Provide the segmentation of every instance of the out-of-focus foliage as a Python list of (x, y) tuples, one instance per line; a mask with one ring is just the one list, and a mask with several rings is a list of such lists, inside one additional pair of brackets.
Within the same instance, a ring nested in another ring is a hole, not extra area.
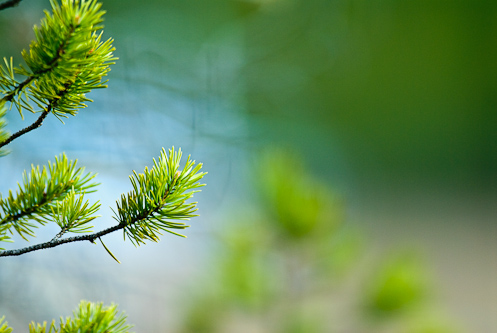
[(4, 323), (4, 318), (5, 318), (4, 316), (0, 318), (0, 333), (11, 333), (13, 329), (9, 327), (7, 322), (5, 321)]
[(355, 176), (364, 176), (363, 181), (374, 181), (370, 177), (394, 177), (398, 181), (406, 181), (410, 177), (444, 184), (448, 182), (461, 185), (464, 181), (488, 189), (488, 179), (495, 179), (497, 148), (496, 131), (497, 84), (497, 68), (494, 60), (497, 55), (497, 44), (493, 42), (496, 31), (497, 2), (489, 1), (458, 1), (449, 6), (443, 1), (358, 1), (283, 0), (279, 1), (256, 1), (260, 6), (249, 15), (245, 26), (245, 40), (247, 109), (256, 121), (254, 129), (275, 141), (292, 144), (307, 152), (310, 159), (332, 162), (333, 156), (321, 154), (334, 148), (333, 144), (339, 143), (341, 150), (354, 166)]
[(319, 235), (329, 235), (340, 221), (342, 210), (340, 205), (323, 183), (311, 177), (306, 171), (303, 165), (302, 159), (284, 153), (280, 151), (269, 150), (261, 157), (260, 166), (256, 171), (255, 184), (259, 185), (258, 189), (263, 199), (261, 201), (265, 209), (271, 216), (280, 228), (279, 233), (282, 239), (304, 239)]
[(365, 283), (365, 288), (361, 290), (363, 294), (361, 298), (362, 312), (366, 323), (369, 323), (370, 331), (385, 331), (415, 333), (447, 333), (462, 332), (455, 320), (443, 313), (441, 307), (434, 302), (433, 291), (433, 286), (427, 273), (426, 264), (416, 251), (407, 251), (403, 249), (398, 250), (388, 255), (378, 262), (377, 266)]
[(401, 254), (397, 254), (387, 259), (390, 261), (385, 263), (378, 272), (377, 276), (373, 277), (371, 284), (371, 290), (368, 296), (369, 298), (366, 302), (368, 311), (375, 315), (387, 317), (398, 312), (407, 311), (413, 306), (420, 303), (426, 295), (427, 289), (427, 285), (425, 276), (425, 269), (420, 261), (411, 255)]
[(73, 317), (61, 318), (58, 328), (54, 319), (47, 328), (47, 321), (42, 324), (32, 322), (29, 326), (29, 333), (47, 333), (82, 332), (105, 333), (122, 333), (129, 332), (132, 326), (125, 323), (127, 316), (123, 313), (118, 313), (117, 306), (113, 304), (109, 306), (103, 306), (102, 303), (93, 303), (85, 301), (81, 301), (77, 310), (73, 312)]
[[(453, 332), (453, 325), (443, 317), (431, 316), (427, 321), (419, 312), (431, 307), (429, 296), (430, 284), (424, 264), (417, 256), (398, 252), (386, 258), (386, 263), (359, 269), (354, 266), (363, 267), (360, 254), (365, 245), (346, 222), (344, 203), (321, 182), (312, 176), (297, 156), (275, 149), (258, 156), (253, 178), (261, 205), (255, 210), (246, 208), (238, 211), (240, 218), (224, 237), (224, 243), (213, 264), (209, 266), (209, 274), (212, 278), (210, 288), (203, 287), (197, 300), (193, 301), (183, 324), (183, 332), (313, 332), (331, 332), (335, 330), (381, 332), (385, 329), (395, 327), (397, 332)], [(361, 282), (345, 295), (339, 290), (346, 286), (349, 279)]]

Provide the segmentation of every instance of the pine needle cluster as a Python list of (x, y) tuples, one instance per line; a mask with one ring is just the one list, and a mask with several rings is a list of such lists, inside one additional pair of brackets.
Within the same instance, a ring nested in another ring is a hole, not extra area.
[[(110, 70), (109, 65), (114, 63), (112, 39), (101, 41), (102, 17), (105, 12), (101, 8), (101, 4), (93, 0), (85, 1), (62, 0), (60, 6), (55, 0), (51, 0), (52, 14), (46, 11), (40, 26), (34, 26), (35, 39), (31, 42), (29, 50), (22, 50), (22, 56), (27, 66), (14, 67), (12, 58), (8, 60), (4, 58), (5, 66), (0, 65), (0, 91), (4, 96), (2, 100), (11, 102), (11, 107), (15, 106), (21, 115), (23, 108), (34, 113), (33, 103), (43, 111), (51, 112), (58, 118), (76, 114), (78, 109), (85, 107), (85, 102), (92, 101), (84, 95), (93, 89), (105, 87), (102, 79)], [(16, 80), (16, 74), (26, 77), (23, 81)]]
[(18, 189), (14, 194), (11, 189), (8, 196), (4, 199), (0, 193), (0, 241), (10, 241), (10, 235), (14, 231), (24, 239), (28, 236), (35, 237), (33, 229), (54, 220), (61, 228), (61, 232), (57, 235), (61, 237), (64, 232), (81, 232), (90, 228), (86, 225), (95, 218), (94, 214), (100, 206), (98, 203), (91, 205), (87, 202), (83, 203), (84, 194), (94, 192), (97, 185), (93, 180), (96, 174), (84, 173), (84, 168), (76, 168), (77, 161), (69, 161), (65, 154), (61, 154), (53, 163), (48, 161), (48, 167), (32, 166), (30, 173), (24, 171), (22, 185), (18, 183)]
[(189, 227), (182, 222), (173, 222), (169, 220), (183, 221), (195, 216), (196, 202), (186, 203), (197, 191), (193, 190), (203, 185), (198, 182), (206, 174), (200, 171), (202, 164), (197, 164), (188, 157), (187, 161), (183, 170), (179, 170), (182, 153), (180, 148), (176, 153), (173, 146), (168, 155), (163, 148), (158, 163), (154, 158), (154, 165), (151, 169), (145, 168), (144, 173), (138, 174), (134, 172), (130, 179), (134, 189), (126, 195), (122, 195), (121, 200), (117, 202), (117, 210), (115, 218), (120, 224), (125, 226), (124, 230), (125, 234), (135, 245), (144, 244), (146, 240), (159, 241), (159, 236), (164, 231), (184, 237), (173, 229), (184, 229)]

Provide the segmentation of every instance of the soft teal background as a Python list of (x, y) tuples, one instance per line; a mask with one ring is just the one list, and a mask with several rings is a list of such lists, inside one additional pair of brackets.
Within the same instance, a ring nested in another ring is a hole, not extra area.
[[(165, 236), (163, 242), (135, 249), (127, 242), (123, 244), (119, 235), (109, 237), (108, 244), (124, 264), (118, 266), (102, 249), (81, 243), (16, 258), (3, 258), (0, 263), (0, 311), (18, 331), (31, 320), (42, 321), (68, 314), (81, 298), (118, 302), (138, 331), (148, 332), (174, 326), (177, 299), (190, 295), (181, 286), (200, 282), (194, 278), (203, 271), (204, 259), (225, 224), (236, 220), (234, 207), (248, 200), (248, 166), (259, 147), (269, 144), (282, 145), (301, 153), (313, 172), (346, 198), (351, 222), (365, 229), (374, 249), (414, 243), (426, 252), (439, 283), (439, 295), (469, 332), (488, 332), (497, 327), (496, 189), (497, 181), (497, 3), (493, 1), (385, 1), (265, 0), (127, 1), (106, 0), (103, 7), (107, 10), (105, 36), (115, 38), (116, 54), (120, 59), (109, 75), (109, 88), (88, 95), (96, 101), (62, 126), (55, 118), (47, 119), (43, 127), (11, 144), (12, 153), (0, 160), (0, 190), (4, 193), (20, 180), (20, 171), (32, 163), (41, 164), (63, 151), (90, 170), (99, 173), (103, 211), (98, 230), (112, 223), (110, 208), (121, 193), (130, 189), (127, 177), (133, 169), (141, 171), (162, 148), (175, 145), (205, 164), (208, 185), (198, 197), (201, 216), (193, 221), (186, 240)], [(0, 53), (21, 62), (19, 51), (27, 47), (32, 36), (32, 25), (38, 22), (49, 1), (24, 0), (18, 7), (0, 12)], [(7, 116), (12, 133), (35, 118), (27, 116), (23, 123), (14, 111)], [(51, 239), (52, 230), (38, 237)]]

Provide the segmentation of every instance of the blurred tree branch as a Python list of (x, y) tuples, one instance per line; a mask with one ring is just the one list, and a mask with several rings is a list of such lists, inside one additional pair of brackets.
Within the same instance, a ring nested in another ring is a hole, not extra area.
[(9, 0), (2, 3), (0, 3), (0, 10), (4, 10), (4, 9), (17, 6), (22, 0)]

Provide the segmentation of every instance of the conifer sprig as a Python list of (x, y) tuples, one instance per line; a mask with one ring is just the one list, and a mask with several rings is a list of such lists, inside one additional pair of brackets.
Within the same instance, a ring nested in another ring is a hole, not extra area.
[[(187, 202), (195, 193), (201, 191), (196, 189), (205, 185), (199, 182), (206, 173), (201, 171), (202, 163), (196, 164), (189, 156), (184, 167), (181, 171), (180, 164), (182, 154), (181, 149), (175, 152), (174, 147), (167, 152), (163, 148), (158, 161), (154, 160), (154, 165), (150, 170), (146, 167), (143, 174), (134, 172), (130, 178), (133, 188), (127, 195), (122, 195), (121, 200), (117, 202), (117, 210), (115, 218), (118, 224), (98, 232), (71, 237), (60, 238), (66, 232), (87, 232), (89, 228), (87, 223), (94, 219), (93, 213), (98, 209), (97, 205), (90, 206), (87, 202), (83, 204), (83, 198), (76, 198), (77, 191), (70, 188), (61, 199), (49, 205), (51, 211), (42, 217), (36, 216), (40, 223), (46, 223), (51, 219), (61, 226), (61, 232), (48, 242), (42, 243), (16, 250), (10, 250), (0, 251), (0, 256), (17, 256), (30, 252), (54, 247), (71, 242), (84, 241), (92, 242), (106, 235), (119, 230), (124, 230), (124, 238), (128, 237), (134, 245), (144, 244), (148, 240), (158, 242), (162, 231), (182, 236), (172, 230), (188, 228), (183, 222), (173, 222), (169, 220), (187, 220), (195, 216), (196, 209), (196, 202)], [(82, 177), (82, 172), (78, 179), (71, 182), (72, 186), (79, 189), (79, 193), (91, 191), (96, 184), (88, 183), (94, 176), (90, 174)], [(18, 225), (20, 218), (15, 220), (17, 224), (8, 221), (0, 226), (0, 241), (12, 225)], [(28, 229), (33, 226), (23, 220), (21, 227)], [(11, 201), (15, 201), (11, 191), (9, 197)], [(24, 188), (31, 188), (26, 184)], [(105, 249), (115, 258), (107, 248)], [(48, 211), (46, 207), (42, 212)]]
[(84, 193), (77, 194), (73, 187), (62, 201), (57, 201), (54, 205), (50, 207), (52, 211), (52, 217), (55, 223), (57, 223), (62, 230), (57, 234), (56, 238), (60, 238), (66, 232), (78, 233), (91, 232), (90, 228), (94, 227), (88, 224), (98, 216), (95, 213), (99, 210), (100, 206), (98, 202), (92, 205), (90, 205), (88, 201), (84, 201)]
[[(22, 56), (27, 66), (14, 67), (12, 59), (8, 61), (4, 59), (6, 67), (0, 67), (0, 92), (4, 94), (3, 100), (12, 102), (22, 115), (22, 108), (34, 112), (33, 106), (28, 102), (32, 101), (44, 111), (51, 104), (53, 114), (63, 117), (76, 114), (77, 109), (87, 106), (83, 103), (90, 100), (84, 95), (93, 89), (106, 87), (101, 81), (110, 69), (109, 65), (114, 63), (112, 40), (101, 41), (102, 17), (105, 11), (101, 10), (101, 4), (93, 0), (62, 0), (60, 6), (55, 0), (51, 0), (52, 14), (46, 11), (40, 26), (34, 26), (35, 39), (31, 42), (29, 51), (23, 50)], [(15, 79), (15, 73), (25, 76), (25, 80), (20, 82)]]
[(187, 220), (195, 216), (194, 212), (197, 211), (196, 202), (190, 203), (185, 202), (200, 190), (193, 190), (205, 185), (198, 182), (206, 173), (200, 172), (202, 163), (195, 165), (195, 161), (191, 160), (189, 156), (183, 170), (179, 170), (180, 161), (182, 156), (181, 148), (176, 152), (173, 146), (168, 155), (163, 148), (158, 162), (154, 158), (154, 165), (151, 169), (145, 168), (144, 173), (138, 174), (134, 172), (130, 179), (134, 189), (126, 195), (122, 195), (121, 200), (117, 202), (117, 210), (115, 218), (124, 228), (124, 237), (128, 237), (134, 245), (145, 244), (146, 239), (157, 242), (162, 231), (185, 237), (172, 230), (184, 229), (189, 226), (182, 222), (173, 222), (169, 220)]
[[(14, 139), (40, 126), (47, 114), (51, 113), (60, 119), (71, 115), (75, 115), (80, 108), (86, 107), (86, 102), (91, 101), (86, 95), (93, 89), (106, 87), (104, 78), (110, 70), (110, 66), (117, 58), (113, 56), (112, 39), (102, 41), (102, 17), (105, 12), (101, 8), (101, 4), (94, 0), (62, 0), (60, 6), (56, 0), (51, 0), (52, 14), (46, 11), (39, 27), (35, 25), (34, 29), (35, 39), (31, 42), (29, 50), (23, 50), (22, 55), (26, 64), (15, 68), (12, 57), (8, 60), (4, 58), (5, 65), (0, 64), (0, 94), (4, 95), (0, 102), (10, 102), (10, 108), (15, 107), (21, 115), (23, 110), (36, 112), (33, 104), (39, 108), (42, 113), (35, 123), (16, 133), (9, 138), (0, 140), (0, 147), (9, 143)], [(16, 74), (24, 76), (24, 80), (20, 81), (16, 78)]]
[[(91, 216), (95, 211), (95, 205), (89, 207), (87, 202), (83, 204), (82, 199), (83, 194), (93, 192), (98, 184), (92, 181), (96, 175), (91, 173), (84, 173), (84, 168), (76, 168), (77, 161), (68, 160), (65, 154), (61, 154), (54, 162), (48, 162), (48, 167), (32, 166), (30, 173), (24, 172), (22, 185), (18, 183), (18, 188), (14, 195), (11, 189), (8, 196), (4, 199), (0, 193), (0, 241), (10, 239), (7, 232), (11, 234), (15, 231), (24, 239), (28, 236), (34, 237), (33, 228), (54, 220), (60, 222), (63, 229), (62, 220), (70, 224), (64, 224), (68, 232), (81, 231), (82, 226), (92, 220)], [(78, 200), (74, 197), (79, 194)]]

